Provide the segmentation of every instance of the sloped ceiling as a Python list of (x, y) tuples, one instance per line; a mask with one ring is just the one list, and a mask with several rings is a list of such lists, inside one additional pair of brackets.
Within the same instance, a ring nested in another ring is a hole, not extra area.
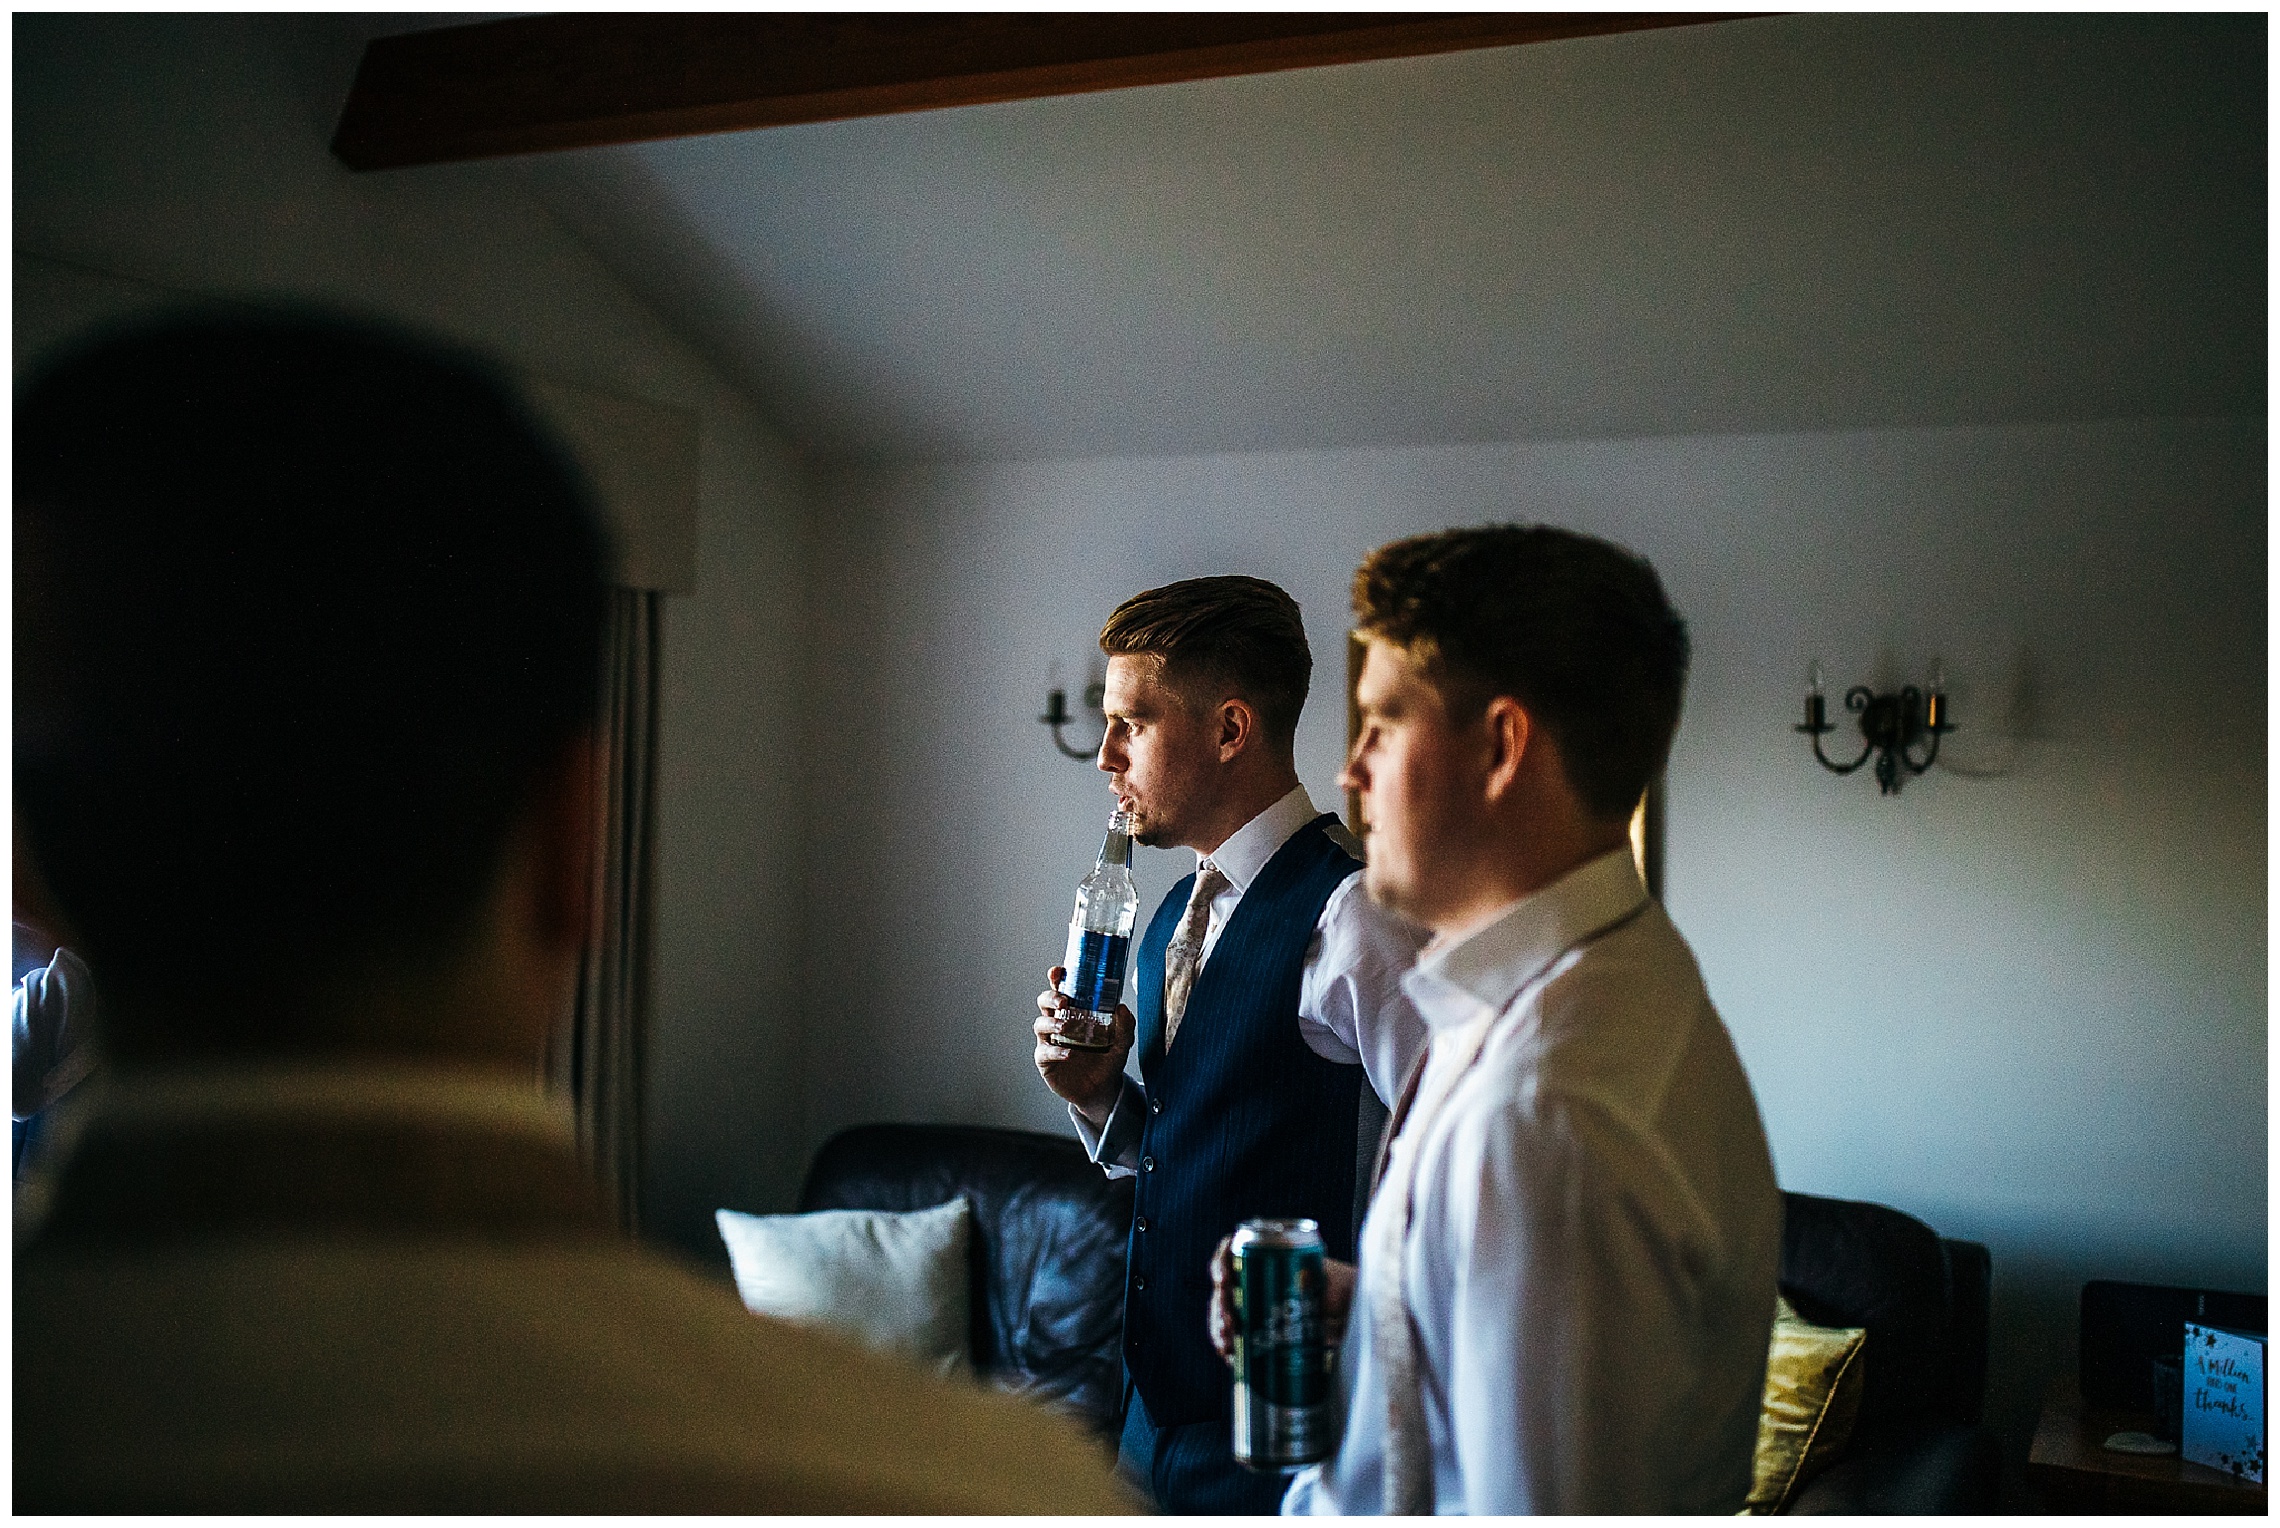
[(2264, 17), (1792, 16), (528, 157), (532, 185), (623, 277), (729, 369), (796, 440), (820, 458), (1062, 456), (2264, 412)]

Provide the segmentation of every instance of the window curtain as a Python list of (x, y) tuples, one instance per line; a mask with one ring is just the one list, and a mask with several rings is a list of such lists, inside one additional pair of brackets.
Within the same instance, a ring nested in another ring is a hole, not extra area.
[(549, 1061), (549, 1084), (570, 1101), (581, 1151), (614, 1197), (622, 1227), (630, 1234), (638, 1229), (645, 1043), (649, 1017), (654, 905), (654, 809), (662, 594), (652, 590), (614, 590), (602, 670), (596, 757), (596, 830), (592, 875), (594, 925), (581, 956), (572, 1009), (557, 1030)]

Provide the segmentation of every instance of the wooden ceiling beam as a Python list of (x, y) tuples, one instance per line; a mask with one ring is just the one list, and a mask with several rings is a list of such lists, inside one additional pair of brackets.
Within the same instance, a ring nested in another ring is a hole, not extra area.
[(1217, 13), (1119, 14), (572, 13), (509, 19), (384, 37), (368, 43), (333, 141), (334, 155), (358, 171), (585, 147), (1679, 26), (1730, 18), (1702, 13), (1371, 14)]

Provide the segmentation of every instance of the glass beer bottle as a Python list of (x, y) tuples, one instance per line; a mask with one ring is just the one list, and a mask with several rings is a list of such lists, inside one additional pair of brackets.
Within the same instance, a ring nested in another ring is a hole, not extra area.
[(1107, 1050), (1112, 1042), (1114, 1012), (1120, 1000), (1138, 902), (1130, 870), (1130, 818), (1123, 810), (1113, 811), (1098, 861), (1077, 889), (1059, 991), (1071, 1001), (1061, 1012), (1055, 1043), (1077, 1049)]

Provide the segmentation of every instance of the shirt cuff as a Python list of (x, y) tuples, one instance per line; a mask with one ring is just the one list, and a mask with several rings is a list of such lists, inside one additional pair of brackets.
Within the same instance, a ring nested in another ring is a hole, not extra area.
[(1329, 1492), (1324, 1477), (1324, 1466), (1317, 1464), (1306, 1468), (1293, 1478), (1282, 1499), (1279, 1508), (1280, 1515), (1343, 1515), (1341, 1509)]
[(1067, 1109), (1089, 1158), (1112, 1179), (1137, 1175), (1140, 1153), (1140, 1142), (1145, 1112), (1144, 1091), (1126, 1074), (1121, 1077), (1119, 1095), (1104, 1125), (1097, 1127), (1072, 1104)]

